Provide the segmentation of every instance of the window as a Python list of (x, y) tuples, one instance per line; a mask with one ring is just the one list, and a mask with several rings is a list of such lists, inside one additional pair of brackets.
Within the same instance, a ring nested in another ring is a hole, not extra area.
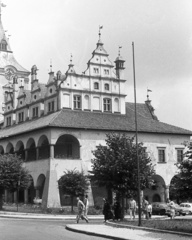
[(99, 74), (99, 69), (97, 68), (93, 68), (95, 74)]
[(6, 125), (9, 126), (11, 125), (11, 116), (10, 116), (8, 117), (7, 117), (6, 121)]
[(163, 163), (165, 162), (165, 149), (158, 149), (158, 162)]
[(99, 84), (100, 83), (96, 82), (94, 84), (94, 89), (99, 89)]
[(104, 73), (105, 75), (109, 75), (109, 69), (104, 69)]
[(105, 84), (104, 87), (105, 85), (105, 90), (109, 90), (109, 84)]
[(103, 101), (104, 107), (104, 111), (111, 111), (111, 99), (106, 99), (108, 98), (104, 99), (104, 103)]
[(75, 95), (74, 98), (74, 109), (81, 109), (81, 96)]
[(5, 40), (2, 40), (1, 45), (1, 50), (2, 50), (6, 51), (7, 49), (7, 44)]
[(36, 117), (38, 117), (38, 107), (34, 107), (32, 111), (32, 114), (33, 118)]
[(18, 115), (19, 120), (18, 118), (19, 123), (20, 122), (23, 122), (24, 120), (24, 112), (20, 112)]
[(177, 162), (180, 163), (182, 162), (183, 158), (183, 149), (177, 149)]
[(50, 102), (48, 104), (48, 112), (50, 112), (54, 111), (54, 101)]

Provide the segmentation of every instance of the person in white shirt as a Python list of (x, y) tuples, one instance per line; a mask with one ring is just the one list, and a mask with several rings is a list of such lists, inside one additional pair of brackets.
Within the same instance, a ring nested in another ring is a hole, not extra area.
[(84, 214), (87, 219), (89, 217), (87, 217), (89, 206), (89, 204), (88, 195), (85, 195), (84, 203), (85, 207), (85, 211)]
[(77, 197), (77, 205), (78, 213), (76, 219), (78, 224), (79, 222), (80, 217), (81, 219), (86, 221), (88, 223), (89, 222), (86, 216), (84, 216), (85, 206), (83, 202), (81, 201), (79, 197)]
[(134, 219), (135, 219), (136, 207), (136, 201), (132, 198), (134, 197), (131, 197), (129, 203), (130, 218), (131, 220)]

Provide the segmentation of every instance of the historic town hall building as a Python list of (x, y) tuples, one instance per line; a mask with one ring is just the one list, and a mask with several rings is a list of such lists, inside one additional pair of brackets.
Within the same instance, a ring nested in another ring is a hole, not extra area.
[[(46, 84), (42, 84), (38, 77), (36, 64), (32, 67), (30, 72), (23, 68), (14, 57), (0, 19), (0, 83), (2, 87), (1, 91), (4, 95), (3, 104), (3, 115), (4, 119), (0, 131), (0, 153), (17, 153), (23, 158), (24, 164), (30, 172), (31, 178), (31, 184), (28, 189), (20, 192), (20, 201), (27, 203), (32, 201), (34, 197), (42, 198), (42, 206), (47, 207), (58, 207), (69, 202), (65, 193), (59, 193), (58, 181), (65, 171), (75, 169), (83, 171), (87, 174), (91, 167), (92, 152), (98, 144), (105, 144), (106, 133), (113, 132), (126, 132), (132, 137), (135, 133), (134, 104), (125, 101), (126, 92), (124, 73), (124, 61), (120, 53), (115, 60), (115, 64), (111, 61), (102, 41), (100, 32), (96, 47), (84, 73), (80, 74), (76, 73), (72, 60), (67, 68), (55, 73), (50, 69)], [(181, 160), (184, 147), (182, 143), (190, 138), (192, 132), (184, 129), (160, 122), (155, 115), (149, 99), (144, 103), (137, 104), (138, 116), (138, 140), (143, 142), (155, 166), (156, 173), (154, 177), (156, 184), (155, 188), (145, 190), (144, 194), (151, 201), (164, 201), (169, 195), (169, 183), (176, 173), (175, 163)], [(95, 186), (90, 186), (88, 194), (91, 204), (99, 204), (103, 197), (104, 191), (98, 191)], [(5, 190), (5, 201), (16, 201), (17, 193), (12, 194)]]

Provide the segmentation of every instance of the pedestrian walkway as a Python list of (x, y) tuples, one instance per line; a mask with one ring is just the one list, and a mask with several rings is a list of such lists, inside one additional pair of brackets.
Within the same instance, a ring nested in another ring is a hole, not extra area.
[(105, 237), (118, 240), (191, 240), (192, 238), (192, 234), (191, 236), (186, 234), (181, 235), (177, 234), (167, 233), (153, 232), (145, 230), (141, 230), (128, 228), (118, 228), (106, 225), (76, 224), (66, 225), (66, 229), (72, 231), (95, 236)]

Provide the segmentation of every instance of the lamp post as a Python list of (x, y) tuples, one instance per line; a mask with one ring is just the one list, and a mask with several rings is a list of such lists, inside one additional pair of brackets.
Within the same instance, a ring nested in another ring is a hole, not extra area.
[(135, 124), (136, 140), (136, 152), (137, 168), (137, 176), (138, 186), (137, 184), (138, 192), (138, 215), (139, 217), (138, 226), (141, 226), (141, 207), (140, 190), (140, 168), (139, 164), (138, 147), (138, 137), (137, 120), (137, 113), (136, 90), (136, 86), (135, 69), (135, 65), (134, 48), (134, 42), (132, 42), (133, 61), (133, 69), (134, 85), (134, 94), (135, 110)]
[(19, 179), (17, 183), (17, 213), (18, 211), (19, 200), (19, 196), (20, 182), (20, 176)]

